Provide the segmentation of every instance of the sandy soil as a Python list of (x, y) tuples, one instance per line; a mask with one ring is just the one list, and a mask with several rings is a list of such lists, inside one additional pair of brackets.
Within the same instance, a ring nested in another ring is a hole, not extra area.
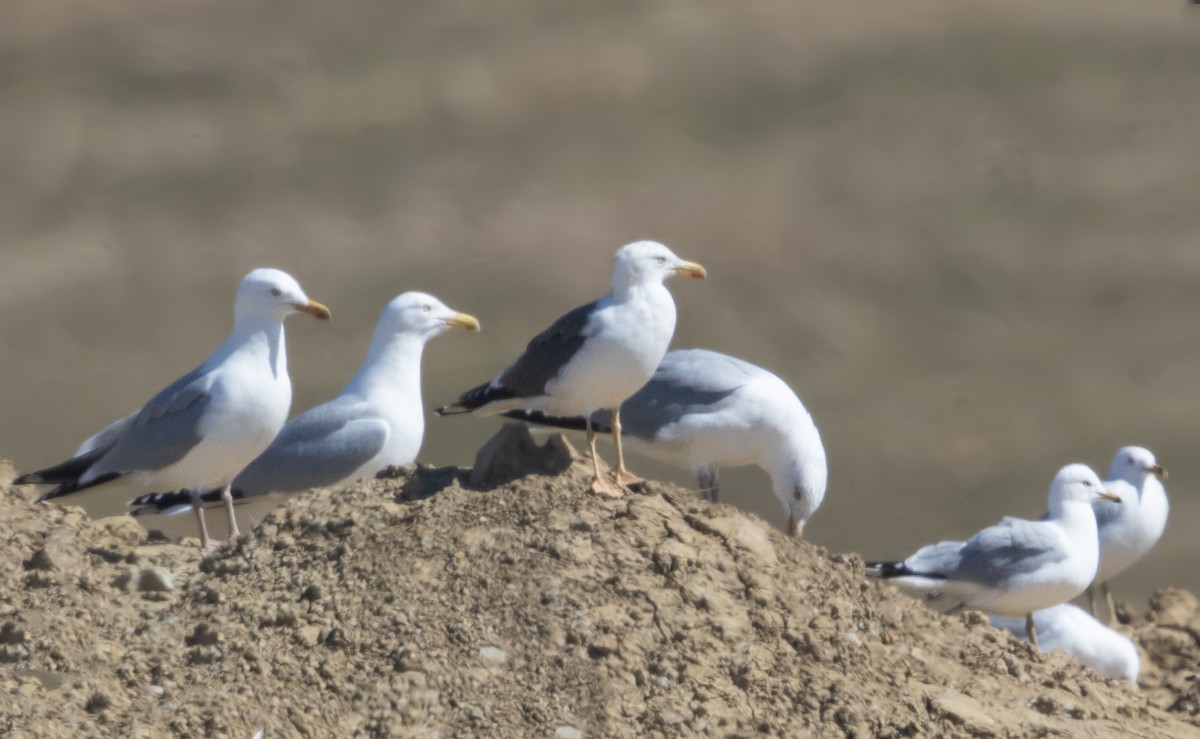
[[(1123, 614), (1145, 651), (1142, 689), (1102, 678), (1062, 654), (1039, 655), (973, 613), (947, 618), (863, 577), (861, 559), (785, 538), (764, 521), (660, 483), (617, 502), (584, 494), (587, 469), (577, 461), (561, 474), (530, 474), (505, 483), (458, 468), (408, 467), (353, 487), (304, 493), (269, 515), (249, 536), (205, 557), (193, 541), (155, 543), (132, 518), (89, 519), (81, 508), (32, 504), (33, 488), (4, 486), (12, 471), (0, 474), (0, 557), (0, 734), (15, 737), (137, 736), (248, 737), (265, 728), (265, 736), (751, 736), (1200, 736), (1195, 673), (1200, 654), (1200, 610), (1192, 593), (1170, 589), (1155, 596), (1149, 614)], [(512, 462), (494, 468), (499, 480), (513, 475)]]

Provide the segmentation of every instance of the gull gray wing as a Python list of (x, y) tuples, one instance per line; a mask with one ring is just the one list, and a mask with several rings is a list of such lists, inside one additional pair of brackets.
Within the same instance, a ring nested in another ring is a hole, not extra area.
[(543, 394), (546, 386), (576, 354), (586, 341), (590, 322), (593, 315), (601, 306), (599, 300), (569, 311), (547, 329), (532, 339), (523, 354), (498, 377), (496, 384), (511, 391), (517, 397), (530, 397)]
[[(746, 383), (766, 372), (755, 366), (730, 356), (706, 350), (677, 350), (667, 354), (649, 382), (621, 406), (622, 433), (652, 441), (663, 428), (689, 415), (711, 412)], [(606, 428), (611, 425), (611, 412), (602, 411), (593, 415), (593, 423)]]
[[(201, 420), (210, 406), (213, 377), (211, 373), (198, 368), (174, 382), (151, 399), (128, 424), (109, 450), (87, 473), (87, 478), (110, 473), (123, 474), (143, 470), (159, 470), (179, 461), (201, 441), (199, 429)], [(109, 432), (106, 428), (101, 434)]]
[(82, 456), (94, 451), (110, 449), (131, 426), (138, 414), (134, 412), (111, 423), (100, 431), (86, 439), (75, 452), (76, 457)]
[(990, 586), (1003, 585), (1012, 577), (1032, 572), (1066, 558), (1066, 554), (1061, 547), (1061, 541), (1050, 524), (1019, 519), (1007, 519), (1001, 523), (983, 530), (966, 542), (962, 549), (960, 562), (952, 576), (956, 579), (966, 580)]
[(50, 500), (84, 490), (136, 471), (161, 469), (180, 460), (200, 441), (199, 424), (209, 404), (212, 376), (198, 368), (174, 382), (155, 396), (137, 413), (115, 422), (84, 442), (80, 449), (85, 452), (51, 470), (72, 470), (74, 477), (46, 481), (59, 483), (58, 487), (39, 497), (39, 501)]
[(961, 560), (964, 541), (943, 541), (923, 547), (901, 563), (912, 573), (937, 577), (942, 577), (958, 568)]
[(275, 492), (291, 492), (337, 484), (344, 481), (381, 451), (390, 433), (388, 424), (364, 401), (344, 396), (304, 412), (287, 423), (270, 446), (235, 478), (232, 486), (240, 492), (239, 497), (250, 497)]
[(444, 415), (472, 411), (492, 402), (506, 399), (535, 397), (544, 394), (546, 386), (578, 352), (588, 338), (591, 319), (605, 299), (601, 299), (569, 311), (547, 329), (532, 339), (521, 356), (495, 379), (463, 393), (455, 404), (437, 409), (439, 414)]

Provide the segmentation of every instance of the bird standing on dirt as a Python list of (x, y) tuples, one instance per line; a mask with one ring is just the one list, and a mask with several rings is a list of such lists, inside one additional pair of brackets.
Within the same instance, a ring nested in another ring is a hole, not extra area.
[(1113, 601), (1108, 581), (1126, 570), (1149, 552), (1163, 535), (1169, 512), (1168, 498), (1160, 479), (1167, 479), (1166, 470), (1157, 462), (1154, 454), (1144, 447), (1126, 446), (1117, 451), (1111, 463), (1106, 488), (1121, 498), (1121, 505), (1100, 501), (1093, 505), (1098, 527), (1100, 558), (1094, 582), (1087, 590), (1091, 614), (1096, 615), (1095, 584), (1098, 583), (1107, 603), (1110, 624), (1116, 621)]
[(1095, 576), (1099, 559), (1098, 528), (1090, 505), (1097, 500), (1120, 502), (1120, 498), (1108, 491), (1093, 470), (1082, 464), (1071, 464), (1059, 470), (1049, 489), (1049, 512), (1045, 518), (1036, 521), (1007, 517), (1001, 523), (983, 530), (964, 542), (948, 541), (926, 546), (901, 562), (868, 562), (868, 573), (890, 581), (910, 593), (925, 596), (947, 596), (959, 600), (959, 607), (968, 607), (1003, 617), (1025, 616), (1028, 636), (1033, 645), (1038, 645), (1033, 613), (1068, 601), (1084, 592)]
[[(788, 532), (801, 537), (804, 525), (823, 501), (827, 479), (826, 453), (813, 419), (795, 393), (777, 375), (740, 359), (709, 350), (691, 349), (668, 352), (649, 382), (621, 405), (624, 440), (635, 450), (666, 463), (692, 470), (697, 474), (699, 489), (715, 502), (719, 492), (718, 469), (753, 464), (770, 474), (773, 488), (788, 515)], [(509, 417), (559, 428), (584, 429), (585, 418), (557, 418), (538, 412), (514, 411), (503, 414)], [(596, 411), (591, 420), (593, 428), (602, 432), (611, 428), (611, 411)]]
[[(291, 385), (287, 370), (283, 320), (298, 311), (326, 321), (331, 316), (325, 305), (309, 300), (294, 277), (275, 269), (255, 269), (240, 282), (235, 305), (235, 325), (229, 337), (204, 363), (157, 394), (138, 412), (115, 423), (85, 442), (84, 453), (56, 466), (18, 477), (15, 484), (53, 484), (58, 486), (38, 499), (43, 501), (73, 494), (127, 477), (144, 490), (187, 488), (193, 496), (212, 488), (220, 489), (229, 517), (231, 536), (238, 535), (229, 488), (234, 476), (270, 444), (286, 420), (291, 401)], [(201, 508), (195, 508), (202, 546), (211, 550), (217, 545), (209, 536)]]
[[(475, 317), (453, 310), (431, 295), (410, 291), (392, 299), (380, 316), (363, 366), (336, 398), (302, 413), (286, 423), (271, 445), (238, 475), (231, 486), (234, 499), (302, 491), (370, 477), (389, 466), (409, 464), (417, 458), (423, 440), (424, 420), (421, 392), (421, 358), (426, 342), (453, 327), (478, 332), (480, 324)], [(130, 502), (134, 515), (183, 512), (193, 505), (192, 496), (185, 491), (144, 495)], [(219, 502), (220, 490), (203, 493), (201, 503)]]
[[(516, 410), (540, 411), (553, 416), (581, 416), (587, 419), (586, 431), (594, 467), (593, 493), (619, 498), (624, 488), (642, 481), (625, 468), (621, 440), (620, 404), (648, 381), (663, 358), (673, 335), (677, 309), (663, 281), (675, 274), (704, 279), (706, 272), (702, 265), (682, 260), (660, 242), (640, 241), (621, 247), (614, 259), (611, 294), (568, 312), (530, 342), (523, 354), (493, 380), (464, 393), (455, 404), (438, 409), (440, 415), (467, 413), (493, 415)], [(595, 447), (595, 432), (589, 421), (593, 412), (600, 409), (612, 409), (612, 430), (617, 452), (616, 485), (602, 478)]]

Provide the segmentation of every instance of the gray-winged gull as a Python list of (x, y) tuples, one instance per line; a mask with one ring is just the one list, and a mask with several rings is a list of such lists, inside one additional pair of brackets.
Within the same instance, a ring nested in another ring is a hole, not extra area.
[[(1121, 505), (1100, 501), (1093, 505), (1099, 532), (1100, 559), (1094, 582), (1099, 584), (1108, 606), (1110, 623), (1115, 622), (1114, 605), (1108, 581), (1126, 570), (1148, 553), (1162, 536), (1169, 515), (1169, 506), (1165, 488), (1159, 480), (1167, 478), (1166, 470), (1157, 462), (1154, 454), (1144, 447), (1126, 446), (1116, 452), (1110, 466), (1106, 488), (1121, 498)], [(1092, 616), (1096, 613), (1094, 585), (1090, 585), (1087, 590)]]
[[(365, 360), (357, 373), (335, 399), (312, 408), (288, 421), (270, 446), (234, 479), (231, 490), (235, 499), (308, 490), (372, 476), (388, 466), (414, 462), (423, 441), (424, 423), (421, 390), (421, 360), (425, 342), (453, 327), (479, 331), (479, 322), (472, 316), (451, 309), (435, 297), (421, 292), (407, 292), (390, 301), (379, 317)], [(194, 503), (185, 491), (142, 495), (129, 503), (137, 508), (133, 514), (183, 512)], [(208, 491), (200, 497), (203, 504), (219, 501), (219, 491)]]
[[(309, 299), (293, 277), (276, 269), (255, 269), (242, 280), (236, 296), (234, 329), (221, 346), (202, 364), (161, 391), (133, 416), (120, 420), (85, 442), (86, 452), (53, 467), (18, 477), (16, 484), (52, 484), (56, 487), (38, 500), (51, 500), (127, 477), (143, 490), (186, 489), (195, 493), (214, 488), (222, 490), (233, 536), (238, 535), (229, 487), (236, 474), (268, 446), (286, 420), (291, 400), (291, 386), (287, 371), (283, 319), (298, 311), (325, 320), (330, 316), (328, 308)], [(202, 546), (213, 549), (202, 511), (197, 507), (197, 518)]]
[(1000, 524), (984, 529), (965, 542), (942, 542), (924, 547), (903, 561), (867, 563), (869, 573), (883, 578), (909, 592), (923, 596), (942, 595), (958, 599), (961, 605), (1004, 617), (1025, 616), (1029, 639), (1036, 647), (1037, 639), (1032, 613), (1070, 600), (1083, 592), (1095, 576), (1099, 556), (1097, 528), (1090, 504), (1097, 499), (1120, 501), (1116, 495), (1106, 491), (1095, 472), (1083, 464), (1064, 466), (1053, 479), (1049, 492), (1049, 512), (1044, 519), (1035, 521), (1006, 517)]
[(589, 419), (596, 409), (613, 410), (612, 432), (617, 450), (616, 486), (601, 477), (595, 446), (595, 432), (588, 422), (586, 430), (594, 467), (593, 492), (615, 497), (622, 494), (622, 488), (641, 481), (625, 468), (621, 440), (620, 404), (648, 382), (665, 354), (675, 329), (676, 309), (670, 293), (662, 283), (674, 274), (703, 279), (707, 273), (701, 265), (680, 259), (664, 245), (644, 240), (621, 247), (614, 258), (611, 293), (569, 312), (530, 342), (523, 354), (494, 379), (464, 393), (455, 404), (438, 409), (440, 415), (463, 413), (494, 415), (516, 410), (540, 411), (553, 416), (580, 416)]
[[(788, 532), (800, 537), (804, 526), (823, 500), (827, 481), (827, 461), (821, 438), (810, 414), (790, 387), (773, 373), (737, 358), (705, 349), (674, 350), (667, 353), (649, 382), (621, 405), (623, 437), (629, 448), (661, 461), (696, 472), (699, 486), (714, 502), (718, 496), (719, 469), (754, 464), (771, 475), (773, 489), (788, 515)], [(561, 428), (584, 429), (584, 418), (555, 418), (540, 412), (512, 411), (505, 416)], [(592, 427), (602, 432), (611, 428), (612, 411), (602, 410), (592, 415)]]

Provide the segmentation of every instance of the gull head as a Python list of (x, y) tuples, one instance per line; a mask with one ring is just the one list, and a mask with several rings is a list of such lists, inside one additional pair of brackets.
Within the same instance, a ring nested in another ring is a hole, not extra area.
[(412, 334), (429, 339), (451, 328), (459, 328), (471, 331), (480, 331), (480, 322), (473, 316), (453, 310), (434, 296), (420, 292), (405, 292), (388, 303), (380, 317), (378, 325), (379, 331), (391, 335)]
[(684, 260), (679, 257), (663, 244), (651, 241), (639, 241), (627, 245), (618, 250), (614, 258), (613, 275), (613, 286), (615, 290), (623, 286), (652, 283), (661, 283), (671, 276), (682, 275), (698, 279), (704, 279), (707, 273), (704, 267), (697, 263)]
[(1051, 484), (1049, 495), (1051, 511), (1065, 503), (1079, 502), (1089, 505), (1098, 500), (1105, 500), (1121, 504), (1121, 498), (1106, 489), (1096, 473), (1088, 466), (1081, 464), (1071, 464), (1062, 468), (1056, 475)]
[(820, 506), (825, 496), (828, 471), (824, 450), (818, 437), (804, 445), (797, 448), (788, 448), (777, 457), (771, 469), (771, 477), (775, 495), (783, 505), (788, 515), (787, 531), (793, 537), (802, 538), (804, 526)]
[(322, 320), (329, 320), (331, 313), (325, 306), (308, 298), (299, 284), (292, 276), (280, 270), (261, 267), (252, 271), (243, 278), (238, 290), (235, 311), (238, 320), (249, 319), (281, 321), (293, 313), (302, 312)]
[(1153, 474), (1165, 480), (1167, 476), (1167, 471), (1157, 463), (1155, 456), (1151, 451), (1143, 447), (1135, 446), (1127, 446), (1118, 450), (1114, 456), (1109, 469), (1109, 478), (1123, 480), (1139, 488), (1142, 483)]

